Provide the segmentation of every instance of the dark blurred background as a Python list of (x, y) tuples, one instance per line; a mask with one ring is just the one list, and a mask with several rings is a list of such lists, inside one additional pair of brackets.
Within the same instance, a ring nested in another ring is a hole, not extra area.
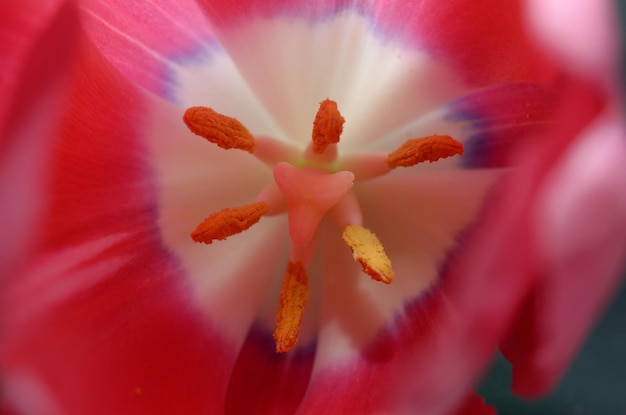
[[(490, 403), (497, 407), (499, 415), (526, 415), (530, 414), (549, 415), (626, 415), (626, 283), (622, 283), (621, 290), (593, 331), (557, 389), (546, 398), (533, 402), (527, 402), (516, 397), (509, 391), (511, 372), (509, 363), (501, 357), (496, 360), (490, 372), (479, 389), (480, 394)], [(622, 30), (622, 57), (626, 56), (626, 0), (617, 1)], [(626, 66), (623, 65), (623, 84), (626, 85)]]

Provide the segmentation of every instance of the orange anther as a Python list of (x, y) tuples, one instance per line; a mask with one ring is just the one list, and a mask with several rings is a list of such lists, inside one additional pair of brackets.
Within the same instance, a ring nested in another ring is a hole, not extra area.
[(297, 342), (300, 327), (304, 311), (310, 292), (308, 284), (308, 279), (304, 265), (300, 262), (293, 262), (289, 261), (282, 285), (280, 296), (280, 302), (277, 313), (276, 322), (276, 328), (273, 335), (276, 343), (276, 351), (280, 353), (289, 351)]
[(427, 161), (432, 162), (458, 154), (462, 155), (464, 150), (462, 143), (446, 135), (433, 135), (427, 137), (411, 139), (407, 141), (400, 147), (388, 155), (386, 162), (390, 168), (403, 167), (409, 167), (419, 163)]
[(253, 136), (237, 119), (220, 114), (211, 109), (206, 107), (197, 106), (188, 108), (185, 112), (183, 119), (188, 128), (195, 134), (202, 137), (224, 149), (230, 149), (234, 148), (244, 150), (252, 153), (255, 143)]
[(312, 136), (313, 144), (312, 149), (314, 154), (323, 154), (327, 147), (331, 144), (335, 144), (339, 142), (341, 134), (343, 130), (343, 125), (345, 121), (338, 110), (336, 101), (327, 99), (321, 102), (313, 124), (313, 129)]
[(234, 208), (226, 208), (212, 214), (208, 217), (192, 232), (191, 236), (194, 241), (210, 244), (215, 240), (223, 240), (231, 236), (246, 230), (259, 221), (262, 215), (268, 212), (269, 208), (268, 204), (264, 202), (256, 202), (254, 203)]
[(384, 250), (382, 244), (374, 233), (363, 227), (355, 225), (349, 225), (344, 228), (342, 235), (343, 241), (349, 246), (352, 251), (354, 260), (360, 263), (364, 272), (369, 275), (372, 279), (388, 284), (392, 282), (394, 277), (394, 273), (392, 269), (391, 262)]

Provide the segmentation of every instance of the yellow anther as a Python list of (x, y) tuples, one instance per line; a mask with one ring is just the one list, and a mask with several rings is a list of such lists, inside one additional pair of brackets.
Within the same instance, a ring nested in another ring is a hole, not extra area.
[(351, 248), (354, 260), (361, 264), (363, 271), (372, 277), (372, 279), (388, 284), (392, 282), (394, 277), (390, 259), (388, 258), (381, 243), (375, 234), (363, 227), (355, 225), (349, 225), (344, 228), (342, 235), (343, 241)]
[(191, 234), (193, 241), (210, 244), (215, 240), (223, 240), (231, 236), (246, 230), (259, 221), (262, 215), (268, 212), (269, 206), (264, 202), (257, 202), (234, 208), (226, 208), (212, 214), (203, 221)]
[(308, 278), (304, 265), (300, 262), (293, 262), (289, 261), (282, 285), (280, 296), (280, 302), (277, 313), (276, 322), (276, 328), (273, 335), (276, 345), (276, 351), (280, 353), (289, 351), (297, 342), (300, 327), (304, 311), (310, 292), (308, 284)]
[(339, 142), (345, 120), (338, 110), (336, 102), (329, 99), (320, 102), (320, 106), (315, 118), (312, 134), (313, 145), (312, 149), (315, 154), (323, 154), (327, 147), (331, 144), (335, 144)]
[(389, 167), (393, 168), (400, 167), (409, 167), (419, 163), (427, 161), (432, 162), (458, 154), (462, 155), (464, 150), (462, 143), (446, 135), (434, 135), (426, 137), (412, 139), (405, 142), (401, 147), (389, 154), (386, 160)]
[(202, 137), (224, 149), (230, 149), (234, 148), (244, 150), (252, 153), (255, 143), (253, 136), (237, 119), (220, 114), (207, 107), (196, 106), (188, 108), (183, 117), (184, 122), (193, 133)]

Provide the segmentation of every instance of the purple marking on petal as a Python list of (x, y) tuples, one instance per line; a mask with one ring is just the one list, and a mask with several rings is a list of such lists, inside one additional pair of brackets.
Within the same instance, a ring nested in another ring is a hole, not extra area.
[(463, 168), (495, 168), (508, 166), (510, 162), (511, 152), (525, 140), (532, 140), (535, 132), (551, 122), (554, 103), (554, 92), (541, 85), (532, 83), (517, 83), (498, 86), (478, 91), (454, 102), (450, 105), (451, 115), (447, 121), (462, 123), (468, 133), (469, 137), (464, 143), (465, 151), (462, 161)]

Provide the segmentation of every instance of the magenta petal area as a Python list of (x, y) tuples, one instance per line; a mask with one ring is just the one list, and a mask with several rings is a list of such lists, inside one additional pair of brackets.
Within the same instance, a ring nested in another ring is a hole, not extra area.
[[(27, 0), (18, 3), (7, 0), (2, 0), (0, 4), (1, 13), (0, 14), (0, 60), (2, 64), (2, 70), (0, 74), (0, 87), (3, 92), (0, 101), (0, 132), (4, 129), (4, 124), (9, 111), (14, 111), (11, 99), (12, 95), (16, 93), (15, 88), (20, 84), (21, 72), (25, 70), (29, 57), (32, 53), (43, 32), (47, 30), (59, 14), (65, 2), (61, 0), (42, 2), (35, 0)], [(62, 53), (68, 49), (61, 50), (60, 46), (51, 44), (47, 46), (49, 52)], [(5, 138), (5, 132), (0, 137), (0, 146)], [(72, 27), (68, 26), (65, 31), (71, 31)], [(52, 74), (44, 79), (51, 79)]]
[(196, 57), (206, 52), (207, 48), (213, 41), (212, 34), (207, 22), (194, 0), (163, 1), (159, 0), (147, 1), (103, 0), (81, 0), (82, 15), (87, 33), (98, 48), (121, 73), (136, 83), (162, 96), (169, 96), (172, 88), (170, 74), (180, 60)]
[[(148, 101), (108, 63), (85, 37), (76, 39), (76, 65), (71, 67), (68, 76), (71, 82), (62, 93), (59, 125), (44, 132), (44, 139), (52, 160), (46, 168), (49, 183), (41, 190), (46, 209), (37, 220), (38, 227), (33, 230), (33, 249), (20, 268), (0, 280), (0, 371), (2, 375), (2, 413), (37, 414), (171, 414), (222, 413), (229, 374), (236, 354), (194, 306), (178, 264), (162, 246), (156, 223), (154, 184), (142, 139), (142, 132)], [(46, 116), (44, 111), (31, 114), (33, 123)]]
[(353, 0), (324, 0), (312, 2), (305, 0), (246, 0), (235, 2), (228, 0), (198, 0), (198, 4), (207, 14), (212, 22), (220, 26), (226, 26), (241, 23), (252, 17), (270, 18), (282, 15), (293, 16), (301, 16), (313, 19), (317, 19), (339, 11), (343, 9), (358, 6), (361, 2)]

